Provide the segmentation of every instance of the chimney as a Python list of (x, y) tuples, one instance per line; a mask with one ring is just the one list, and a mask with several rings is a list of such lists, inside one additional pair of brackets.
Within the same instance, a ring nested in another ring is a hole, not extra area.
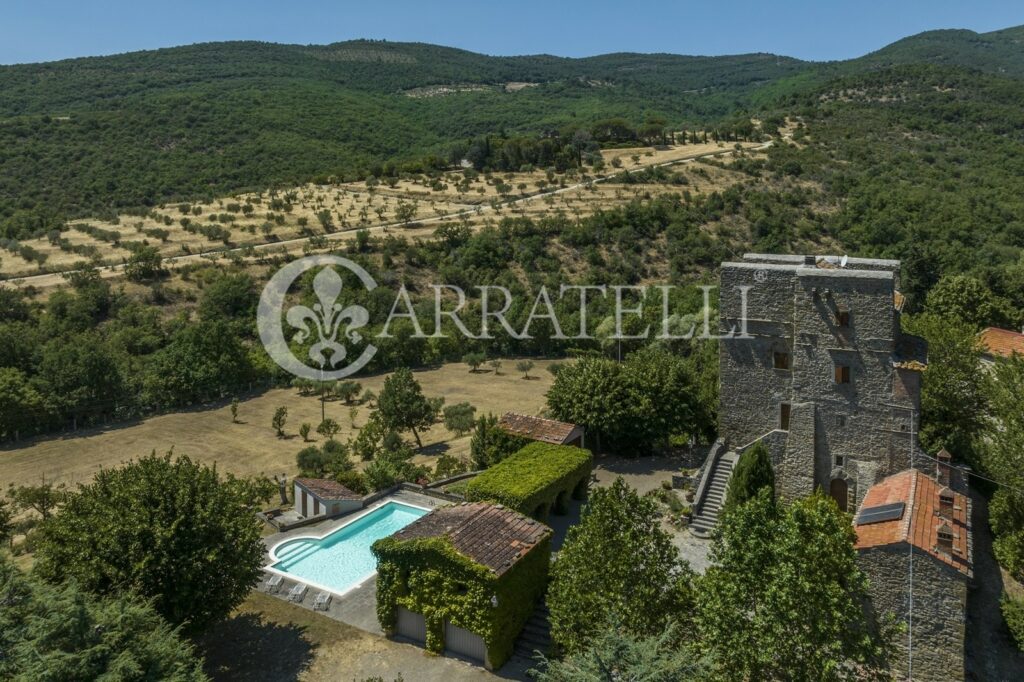
[(937, 461), (936, 466), (936, 478), (939, 484), (943, 486), (950, 486), (950, 481), (951, 463), (952, 455), (944, 448), (939, 451), (936, 457)]
[(937, 548), (941, 551), (951, 554), (953, 553), (953, 533), (952, 529), (945, 521), (937, 530)]
[(941, 517), (950, 521), (953, 517), (954, 497), (952, 490), (947, 487), (945, 487), (939, 491), (939, 503), (938, 512)]

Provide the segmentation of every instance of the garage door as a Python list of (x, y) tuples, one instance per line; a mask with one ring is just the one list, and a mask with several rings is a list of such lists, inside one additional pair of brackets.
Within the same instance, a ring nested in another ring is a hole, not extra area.
[(482, 637), (471, 632), (453, 625), (449, 622), (445, 622), (445, 639), (446, 651), (473, 659), (481, 663), (486, 661), (486, 646)]
[(423, 615), (411, 611), (403, 607), (398, 607), (397, 616), (396, 634), (403, 636), (421, 643), (426, 641), (426, 629), (425, 620)]

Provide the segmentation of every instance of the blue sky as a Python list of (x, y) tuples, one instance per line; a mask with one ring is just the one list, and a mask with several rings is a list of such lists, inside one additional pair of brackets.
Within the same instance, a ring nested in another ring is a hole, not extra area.
[(816, 60), (849, 58), (872, 51), (902, 37), (934, 28), (967, 28), (981, 32), (1024, 24), (1024, 3), (1014, 0), (964, 2), (949, 0), (754, 0), (682, 0), (654, 2), (587, 0), (504, 0), (400, 0), (351, 2), (344, 0), (269, 1), (167, 0), (158, 3), (139, 0), (6, 0), (0, 10), (0, 64), (53, 60), (68, 57), (107, 54), (217, 40), (249, 39), (288, 43), (321, 44), (359, 37), (436, 43), (497, 55), (547, 53), (568, 56), (582, 56), (619, 51), (662, 52), (715, 55), (748, 52), (769, 52)]

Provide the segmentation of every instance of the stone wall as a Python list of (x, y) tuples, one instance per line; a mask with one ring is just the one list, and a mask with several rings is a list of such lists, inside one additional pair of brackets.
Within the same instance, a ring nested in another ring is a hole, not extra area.
[[(915, 548), (913, 559), (913, 611), (912, 626), (897, 636), (895, 657), (890, 666), (897, 678), (906, 680), (909, 662), (908, 643), (913, 642), (913, 679), (923, 681), (964, 680), (964, 648), (967, 577)], [(861, 550), (857, 562), (870, 580), (871, 612), (877, 623), (888, 613), (892, 613), (906, 627), (910, 619), (910, 546), (904, 543)]]
[[(748, 443), (781, 426), (783, 405), (789, 405), (791, 438), (800, 440), (786, 446), (787, 457), (779, 478), (781, 490), (803, 495), (819, 485), (827, 491), (834, 477), (848, 481), (852, 508), (872, 484), (911, 465), (919, 410), (920, 372), (896, 368), (903, 347), (924, 348), (900, 334), (899, 312), (893, 306), (898, 262), (851, 259), (847, 268), (828, 269), (804, 264), (802, 257), (753, 256), (746, 262), (721, 265), (720, 334), (747, 332), (720, 341), (720, 435), (733, 447)], [(836, 383), (836, 366), (850, 367), (850, 384)], [(789, 368), (775, 368), (775, 353), (789, 354)], [(836, 312), (847, 312), (850, 323), (840, 327)], [(793, 424), (799, 411), (800, 425)]]

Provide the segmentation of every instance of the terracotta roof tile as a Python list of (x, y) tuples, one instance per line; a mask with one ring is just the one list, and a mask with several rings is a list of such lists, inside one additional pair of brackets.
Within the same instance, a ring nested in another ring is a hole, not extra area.
[(393, 534), (395, 539), (408, 540), (446, 536), (450, 539), (455, 550), (472, 560), (492, 570), (495, 574), (500, 576), (513, 566), (522, 556), (552, 533), (551, 529), (539, 522), (502, 506), (489, 503), (478, 502), (461, 504), (436, 509)]
[[(868, 490), (858, 511), (858, 518), (865, 509), (901, 502), (906, 506), (901, 518), (858, 526), (855, 518), (856, 549), (864, 549), (907, 542), (966, 575), (972, 575), (972, 535), (970, 518), (971, 506), (968, 496), (944, 489), (936, 480), (918, 470), (910, 469), (885, 478)], [(953, 528), (953, 554), (938, 549), (938, 529), (945, 522)], [(939, 515), (939, 491), (950, 491), (954, 499), (952, 519), (947, 520)]]
[(361, 500), (362, 496), (354, 492), (343, 485), (331, 479), (324, 479), (304, 478), (298, 477), (293, 481), (317, 497), (324, 500)]
[(989, 327), (980, 332), (979, 336), (982, 347), (989, 354), (1004, 357), (1010, 357), (1015, 353), (1024, 355), (1024, 334), (1009, 330), (992, 327)]
[(555, 444), (564, 444), (578, 427), (574, 424), (514, 413), (506, 413), (499, 421), (499, 426), (510, 433), (539, 441)]

